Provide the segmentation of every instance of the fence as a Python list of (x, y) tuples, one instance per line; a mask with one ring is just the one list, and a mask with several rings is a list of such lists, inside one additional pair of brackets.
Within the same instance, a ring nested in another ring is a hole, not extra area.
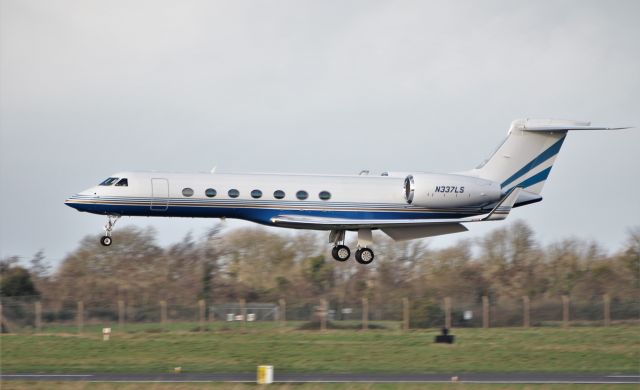
[[(113, 327), (121, 330), (133, 325), (146, 326), (151, 330), (183, 329), (196, 330), (205, 330), (214, 324), (229, 327), (245, 327), (268, 323), (279, 326), (294, 324), (303, 328), (324, 330), (329, 327), (358, 329), (387, 328), (407, 330), (416, 328), (499, 327), (578, 326), (582, 325), (605, 326), (623, 322), (637, 322), (640, 317), (640, 308), (637, 302), (624, 302), (605, 295), (588, 301), (573, 300), (568, 296), (531, 299), (525, 296), (518, 299), (493, 299), (485, 296), (478, 300), (468, 302), (445, 297), (441, 299), (415, 299), (403, 298), (384, 301), (373, 301), (366, 297), (346, 303), (336, 299), (290, 300), (281, 299), (277, 302), (234, 302), (210, 303), (200, 300), (188, 305), (162, 301), (155, 303), (131, 304), (123, 300), (109, 303), (88, 301), (67, 302), (45, 302), (29, 298), (3, 298), (0, 302), (0, 320), (3, 332), (35, 331), (40, 332), (83, 332), (87, 326)], [(182, 329), (176, 324), (183, 324)]]

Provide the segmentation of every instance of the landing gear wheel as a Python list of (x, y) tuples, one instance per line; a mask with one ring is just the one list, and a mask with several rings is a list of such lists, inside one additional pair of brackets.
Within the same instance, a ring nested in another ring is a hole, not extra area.
[(368, 248), (361, 248), (356, 251), (355, 256), (357, 262), (361, 264), (370, 264), (374, 259), (374, 254), (372, 250)]
[(110, 246), (112, 242), (112, 238), (108, 236), (105, 236), (101, 237), (100, 241), (103, 246)]
[(332, 250), (332, 255), (335, 260), (343, 262), (347, 260), (350, 256), (350, 251), (348, 247), (344, 245), (336, 245)]

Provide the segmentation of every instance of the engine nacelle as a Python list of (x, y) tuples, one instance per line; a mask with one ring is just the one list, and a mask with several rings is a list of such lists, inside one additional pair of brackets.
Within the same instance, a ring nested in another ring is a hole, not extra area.
[(478, 206), (483, 206), (499, 200), (501, 196), (501, 189), (499, 184), (488, 180), (466, 176), (450, 174), (434, 174), (424, 173), (407, 175), (404, 182), (405, 194), (406, 203), (420, 207), (432, 207), (436, 208), (449, 207)]

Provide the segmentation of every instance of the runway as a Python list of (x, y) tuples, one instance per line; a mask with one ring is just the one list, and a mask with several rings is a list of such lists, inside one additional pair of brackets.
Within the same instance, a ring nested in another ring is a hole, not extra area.
[[(447, 382), (470, 383), (519, 384), (640, 384), (640, 374), (542, 373), (448, 373), (393, 374), (363, 373), (358, 374), (304, 373), (276, 373), (274, 377), (274, 382), (279, 383), (443, 383)], [(217, 382), (256, 383), (256, 373), (219, 374), (214, 373), (208, 374), (144, 374), (130, 373), (126, 374), (110, 373), (88, 374), (0, 374), (0, 380), (45, 381), (117, 382), (142, 383), (192, 383)]]

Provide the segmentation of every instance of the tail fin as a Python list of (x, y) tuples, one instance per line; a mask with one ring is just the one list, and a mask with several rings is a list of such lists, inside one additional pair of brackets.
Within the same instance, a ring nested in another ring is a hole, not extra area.
[(544, 119), (520, 119), (512, 122), (506, 139), (489, 158), (468, 174), (500, 183), (503, 193), (509, 192), (513, 188), (517, 186), (533, 194), (540, 194), (562, 145), (569, 130), (611, 130), (623, 128), (602, 128), (590, 127), (590, 122), (584, 122)]

